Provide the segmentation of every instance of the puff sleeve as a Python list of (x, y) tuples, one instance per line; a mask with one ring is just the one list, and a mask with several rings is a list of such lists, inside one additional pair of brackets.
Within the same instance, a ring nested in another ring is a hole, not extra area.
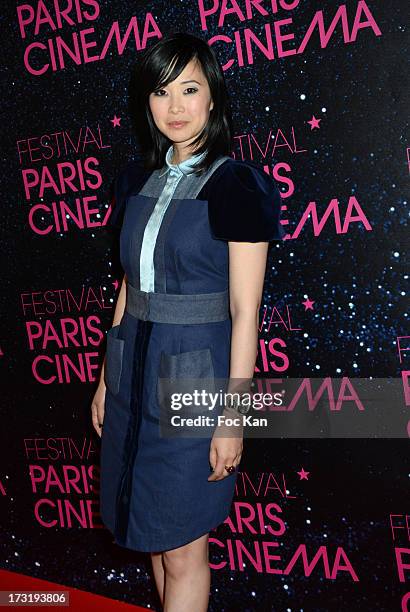
[(111, 228), (118, 230), (121, 228), (126, 207), (126, 202), (129, 195), (136, 193), (141, 189), (151, 173), (152, 172), (144, 168), (141, 161), (131, 160), (121, 169), (115, 178), (112, 185), (112, 193), (114, 198), (114, 202), (111, 214), (107, 224)]
[(281, 196), (275, 181), (259, 166), (253, 162), (230, 159), (219, 167), (214, 174), (215, 178), (210, 187), (208, 194), (208, 213), (212, 236), (217, 239), (244, 242), (281, 241), (286, 233), (280, 224), (281, 206)]

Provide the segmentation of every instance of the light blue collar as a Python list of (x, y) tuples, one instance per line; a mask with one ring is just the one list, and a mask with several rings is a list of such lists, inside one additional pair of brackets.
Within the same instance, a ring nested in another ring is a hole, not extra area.
[(192, 155), (191, 157), (183, 161), (178, 164), (172, 164), (170, 160), (171, 160), (173, 153), (173, 144), (168, 149), (165, 158), (165, 163), (166, 169), (158, 176), (162, 177), (169, 172), (175, 176), (188, 175), (195, 171), (192, 168), (194, 164), (195, 164), (204, 158), (206, 154), (205, 153)]

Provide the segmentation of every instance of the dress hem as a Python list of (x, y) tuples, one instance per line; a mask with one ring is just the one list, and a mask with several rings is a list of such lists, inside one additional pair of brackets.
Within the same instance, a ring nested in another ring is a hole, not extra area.
[(183, 546), (193, 541), (217, 528), (221, 524), (229, 517), (229, 511), (228, 514), (224, 513), (223, 518), (213, 523), (213, 526), (206, 528), (202, 528), (196, 531), (194, 534), (184, 538), (179, 538), (166, 545), (163, 544), (155, 546), (151, 544), (135, 546), (131, 544), (126, 544), (118, 541), (118, 540), (114, 535), (114, 541), (118, 546), (138, 552), (163, 552)]

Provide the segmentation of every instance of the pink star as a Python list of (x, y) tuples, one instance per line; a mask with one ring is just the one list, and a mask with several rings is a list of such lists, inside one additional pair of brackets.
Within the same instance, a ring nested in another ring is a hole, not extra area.
[(300, 471), (296, 473), (300, 476), (300, 480), (304, 479), (307, 480), (308, 480), (308, 475), (311, 473), (306, 471), (302, 467), (301, 471)]
[(301, 303), (305, 306), (305, 311), (309, 309), (313, 310), (313, 304), (316, 302), (309, 299)]
[(306, 122), (311, 125), (311, 130), (315, 129), (316, 128), (320, 129), (319, 122), (322, 120), (320, 119), (316, 119), (314, 115), (313, 115), (311, 120)]
[(117, 280), (112, 283), (114, 287), (115, 291), (117, 291), (119, 284)]
[(112, 120), (109, 120), (113, 123), (113, 127), (117, 127), (118, 125), (120, 128), (120, 124), (121, 118), (118, 118), (115, 114), (114, 117)]

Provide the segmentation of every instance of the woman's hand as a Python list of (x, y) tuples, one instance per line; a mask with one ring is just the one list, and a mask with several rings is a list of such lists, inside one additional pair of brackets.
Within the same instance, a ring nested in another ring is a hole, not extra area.
[(92, 401), (91, 407), (92, 417), (92, 423), (98, 435), (101, 437), (102, 433), (102, 427), (104, 419), (105, 405), (106, 386), (103, 380), (101, 380)]
[(234, 466), (236, 469), (241, 459), (243, 447), (243, 442), (242, 427), (238, 427), (238, 435), (232, 435), (232, 430), (229, 437), (221, 437), (221, 428), (217, 428), (212, 438), (210, 447), (209, 462), (213, 469), (213, 473), (208, 477), (208, 481), (212, 481), (221, 480), (230, 475), (225, 468), (225, 466)]

